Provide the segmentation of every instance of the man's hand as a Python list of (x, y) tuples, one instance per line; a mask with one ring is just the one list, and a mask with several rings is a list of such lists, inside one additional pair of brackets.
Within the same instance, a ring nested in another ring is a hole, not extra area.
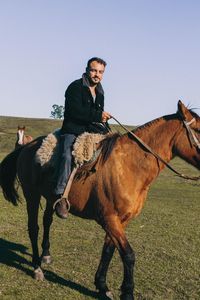
[(104, 123), (108, 121), (111, 117), (111, 115), (107, 112), (103, 111), (102, 114), (102, 122)]

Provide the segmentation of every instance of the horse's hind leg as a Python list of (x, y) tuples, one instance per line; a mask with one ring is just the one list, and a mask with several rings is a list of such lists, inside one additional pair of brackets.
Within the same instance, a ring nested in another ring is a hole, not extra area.
[(49, 235), (50, 231), (50, 227), (52, 223), (53, 219), (53, 206), (51, 202), (47, 200), (47, 203), (46, 208), (44, 213), (43, 222), (44, 233), (43, 234), (42, 249), (43, 249), (41, 257), (41, 261), (48, 264), (51, 263), (51, 258), (49, 249), (50, 249)]
[(39, 230), (38, 221), (38, 214), (40, 198), (40, 194), (35, 192), (35, 191), (24, 190), (24, 195), (26, 199), (27, 204), (28, 222), (28, 231), (32, 247), (33, 256), (32, 257), (32, 262), (34, 269), (34, 275), (35, 279), (39, 280), (43, 280), (44, 278), (43, 271), (42, 273), (41, 267), (41, 263), (39, 255), (38, 244), (38, 234)]
[(112, 259), (115, 248), (115, 246), (109, 237), (106, 235), (104, 244), (102, 252), (101, 258), (97, 271), (95, 275), (95, 285), (100, 294), (105, 295), (109, 298), (109, 297), (112, 298), (112, 295), (107, 286), (106, 281), (106, 277), (108, 269), (111, 259)]

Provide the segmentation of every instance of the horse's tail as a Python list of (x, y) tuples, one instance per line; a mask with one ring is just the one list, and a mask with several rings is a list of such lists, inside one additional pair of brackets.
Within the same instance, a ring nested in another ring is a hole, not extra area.
[(22, 147), (15, 150), (6, 156), (3, 160), (0, 165), (0, 183), (5, 199), (9, 201), (14, 205), (18, 205), (17, 204), (19, 200), (19, 196), (15, 187), (15, 183), (17, 172), (17, 160), (20, 153), (23, 148), (24, 147)]

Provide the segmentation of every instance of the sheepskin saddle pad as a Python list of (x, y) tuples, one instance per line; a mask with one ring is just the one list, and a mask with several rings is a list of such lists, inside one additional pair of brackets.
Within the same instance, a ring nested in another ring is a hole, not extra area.
[[(98, 145), (105, 137), (105, 135), (99, 134), (89, 133), (85, 132), (76, 138), (75, 142), (74, 142), (72, 154), (74, 158), (74, 161), (77, 166), (80, 166), (87, 162), (89, 162), (96, 158), (98, 153), (97, 149)], [(48, 134), (46, 138), (43, 140), (42, 144), (36, 153), (35, 159), (37, 163), (44, 167), (50, 166), (55, 167), (59, 158), (60, 154), (60, 130), (55, 131), (55, 132)]]

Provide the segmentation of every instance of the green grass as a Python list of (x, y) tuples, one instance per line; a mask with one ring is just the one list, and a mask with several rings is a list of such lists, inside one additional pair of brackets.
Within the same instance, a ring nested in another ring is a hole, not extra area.
[[(200, 299), (200, 188), (200, 184), (178, 178), (166, 169), (152, 185), (147, 200), (140, 216), (128, 225), (127, 234), (129, 241), (136, 253), (135, 278), (135, 297), (139, 300), (177, 300)], [(27, 216), (24, 200), (17, 208), (5, 201), (0, 192), (0, 299), (67, 299), (71, 300), (78, 299), (98, 299), (93, 283), (103, 244), (104, 232), (94, 221), (87, 221), (70, 215), (66, 222), (55, 217), (51, 232), (51, 252), (53, 260), (52, 265), (44, 265), (46, 281), (38, 282), (32, 278), (31, 255), (31, 249), (27, 231)], [(4, 140), (0, 140), (1, 158), (13, 148), (14, 135), (12, 140), (7, 137), (13, 136), (19, 120), (27, 122), (27, 133), (36, 137), (47, 133), (58, 127), (60, 121), (46, 120), (10, 118), (8, 123), (5, 118), (0, 117), (1, 132), (8, 130), (4, 135)], [(119, 299), (119, 289), (122, 279), (122, 265), (117, 251), (113, 258), (108, 274), (108, 283), (114, 295), (114, 299)], [(195, 175), (199, 173), (187, 164), (176, 158), (172, 163), (175, 168), (186, 174)], [(40, 209), (40, 236), (39, 245), (41, 244), (42, 226), (42, 209)], [(3, 143), (9, 139), (7, 146)]]

